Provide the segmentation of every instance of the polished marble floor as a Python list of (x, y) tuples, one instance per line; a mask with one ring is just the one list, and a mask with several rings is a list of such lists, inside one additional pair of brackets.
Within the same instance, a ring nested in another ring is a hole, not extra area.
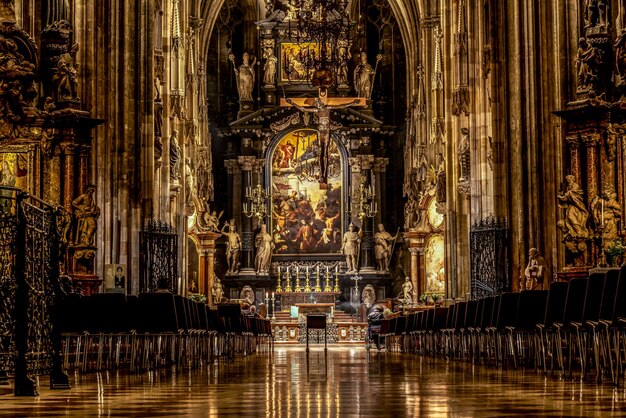
[(353, 346), (331, 346), (325, 359), (323, 348), (313, 347), (308, 360), (303, 346), (276, 347), (273, 356), (266, 353), (237, 359), (234, 363), (219, 362), (201, 370), (176, 373), (169, 370), (140, 374), (120, 372), (80, 374), (72, 375), (72, 390), (52, 391), (46, 388), (47, 380), (41, 379), (40, 397), (34, 398), (14, 398), (6, 386), (0, 386), (0, 415), (16, 417), (119, 417), (230, 416), (253, 417), (332, 417), (377, 416), (392, 417), (435, 416), (615, 416), (626, 415), (626, 389), (580, 381), (563, 380), (529, 371), (505, 371), (441, 360), (421, 359), (417, 356), (396, 353), (376, 352), (367, 353), (364, 348)]

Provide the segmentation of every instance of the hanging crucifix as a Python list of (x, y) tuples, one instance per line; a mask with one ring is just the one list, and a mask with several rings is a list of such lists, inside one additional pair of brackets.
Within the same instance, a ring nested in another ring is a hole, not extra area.
[(329, 98), (320, 91), (320, 97), (314, 98), (281, 98), (281, 106), (292, 106), (305, 113), (313, 113), (317, 114), (318, 120), (318, 137), (320, 149), (319, 160), (320, 171), (319, 180), (321, 189), (326, 189), (328, 180), (328, 168), (330, 160), (329, 150), (330, 144), (330, 112), (333, 110), (357, 106), (366, 107), (366, 98)]

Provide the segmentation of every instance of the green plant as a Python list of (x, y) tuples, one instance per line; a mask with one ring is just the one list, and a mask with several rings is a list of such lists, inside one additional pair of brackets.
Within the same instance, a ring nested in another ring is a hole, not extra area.
[(614, 240), (609, 247), (605, 249), (605, 254), (610, 257), (615, 258), (613, 257), (618, 257), (624, 254), (626, 250), (621, 240)]
[(437, 302), (443, 299), (443, 295), (436, 293), (434, 293), (431, 295), (434, 302)]
[(428, 294), (424, 293), (421, 296), (420, 294), (419, 300), (424, 303), (426, 303), (428, 300)]
[(207, 299), (207, 296), (203, 294), (199, 293), (188, 293), (188, 295), (187, 297), (191, 300), (195, 302), (206, 303)]

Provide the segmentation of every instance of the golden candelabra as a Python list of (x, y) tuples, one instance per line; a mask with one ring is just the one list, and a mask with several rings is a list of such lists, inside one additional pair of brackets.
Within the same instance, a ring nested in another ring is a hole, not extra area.
[(335, 283), (333, 291), (336, 292), (340, 292), (338, 276), (338, 271), (336, 268), (335, 273)]
[(322, 290), (322, 289), (320, 285), (320, 274), (318, 269), (317, 271), (317, 275), (316, 279), (315, 292), (321, 292)]
[(305, 286), (303, 290), (305, 292), (310, 293), (311, 291), (309, 279), (309, 272), (307, 268), (306, 275)]
[(283, 292), (281, 284), (281, 269), (279, 265), (278, 269), (277, 284), (276, 288), (276, 292), (279, 293)]
[(326, 270), (325, 279), (325, 283), (324, 292), (332, 292), (333, 290), (331, 284), (331, 275), (329, 274), (329, 270), (327, 265)]
[(270, 195), (269, 189), (264, 189), (259, 182), (255, 187), (247, 187), (245, 191), (245, 197), (248, 201), (248, 203), (243, 202), (243, 214), (248, 217), (257, 217), (260, 224), (263, 223), (263, 219), (265, 218), (267, 210), (267, 206), (266, 202)]

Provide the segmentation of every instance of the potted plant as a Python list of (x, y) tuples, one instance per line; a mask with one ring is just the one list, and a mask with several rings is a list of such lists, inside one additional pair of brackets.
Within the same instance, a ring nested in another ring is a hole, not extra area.
[(207, 296), (201, 293), (188, 293), (188, 299), (192, 300), (194, 302), (206, 303), (207, 299)]
[(623, 256), (626, 250), (621, 240), (617, 239), (612, 242), (605, 250), (605, 254), (607, 257), (607, 263), (611, 266), (617, 266), (619, 261)]
[(435, 293), (433, 293), (432, 296), (433, 301), (436, 306), (440, 306), (442, 302), (443, 296), (443, 295)]
[(424, 293), (420, 295), (419, 299), (422, 304), (426, 305), (428, 301), (428, 295), (425, 293)]

